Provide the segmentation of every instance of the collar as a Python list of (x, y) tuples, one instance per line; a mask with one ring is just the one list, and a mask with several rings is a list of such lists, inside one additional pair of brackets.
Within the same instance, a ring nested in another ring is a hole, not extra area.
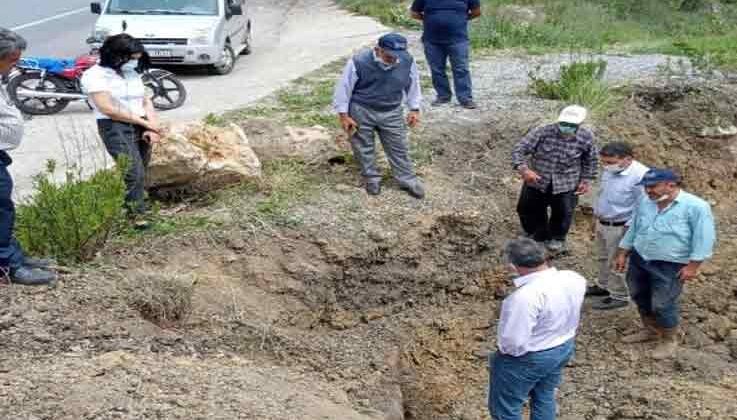
[(549, 268), (522, 276), (514, 279), (514, 283), (515, 287), (519, 288), (524, 286), (535, 280), (555, 273), (558, 270), (554, 267), (549, 267)]
[(629, 166), (622, 171), (616, 174), (618, 175), (625, 176), (629, 175), (635, 163), (634, 159), (629, 165)]

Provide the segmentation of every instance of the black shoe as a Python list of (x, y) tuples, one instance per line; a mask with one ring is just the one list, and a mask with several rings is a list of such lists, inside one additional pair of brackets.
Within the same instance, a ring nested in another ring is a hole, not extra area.
[(418, 180), (410, 185), (402, 186), (402, 189), (406, 191), (411, 197), (418, 199), (422, 199), (425, 197), (425, 193), (423, 185)]
[(595, 286), (588, 286), (586, 292), (585, 296), (609, 296), (610, 292), (607, 290), (602, 288), (597, 285), (593, 285)]
[(432, 103), (431, 105), (434, 106), (440, 106), (449, 104), (451, 102), (450, 98), (436, 98)]
[(10, 276), (11, 283), (23, 285), (45, 285), (51, 283), (55, 278), (54, 273), (37, 268), (21, 267), (12, 272)]
[(374, 196), (379, 195), (381, 191), (381, 187), (380, 183), (372, 182), (368, 183), (366, 183), (365, 188), (368, 194)]
[(469, 101), (467, 102), (461, 103), (461, 105), (463, 108), (470, 109), (476, 109), (478, 108), (477, 104), (473, 101)]
[(44, 269), (48, 268), (57, 264), (54, 259), (38, 258), (27, 257), (24, 258), (23, 265), (30, 268), (39, 268)]
[(601, 300), (592, 304), (592, 308), (598, 310), (608, 310), (622, 308), (628, 306), (629, 304), (627, 301), (616, 299), (610, 297), (606, 297)]

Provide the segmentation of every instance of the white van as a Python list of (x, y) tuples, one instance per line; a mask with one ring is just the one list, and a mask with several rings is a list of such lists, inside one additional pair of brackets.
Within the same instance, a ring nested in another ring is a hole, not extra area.
[(233, 70), (238, 54), (249, 54), (251, 50), (252, 24), (246, 5), (246, 0), (106, 0), (102, 3), (98, 2), (91, 3), (91, 12), (100, 15), (97, 21), (92, 36), (97, 37), (104, 37), (124, 32), (142, 41), (151, 58), (154, 65), (208, 65), (214, 73), (222, 75), (229, 73)]

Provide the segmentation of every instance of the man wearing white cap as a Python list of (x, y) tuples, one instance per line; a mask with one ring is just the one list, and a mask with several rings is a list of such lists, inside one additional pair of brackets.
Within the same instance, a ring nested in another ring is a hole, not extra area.
[[(512, 153), (513, 167), (520, 175), (524, 181), (517, 208), (522, 227), (527, 236), (544, 243), (550, 252), (559, 253), (566, 251), (566, 238), (573, 220), (573, 216), (579, 195), (589, 192), (597, 171), (598, 159), (593, 133), (588, 129), (581, 126), (587, 115), (586, 109), (577, 105), (567, 106), (560, 114), (557, 123), (545, 125), (532, 130), (517, 144)], [(550, 218), (547, 214), (550, 207)]]

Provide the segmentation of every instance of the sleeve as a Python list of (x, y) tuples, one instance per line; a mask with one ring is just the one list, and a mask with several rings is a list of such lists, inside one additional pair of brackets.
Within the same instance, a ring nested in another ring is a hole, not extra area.
[(411, 82), (407, 94), (407, 106), (412, 110), (419, 110), (421, 105), (422, 99), (420, 77), (418, 69), (416, 62), (413, 62), (411, 68), (410, 72), (410, 76)]
[(24, 131), (24, 121), (21, 113), (10, 101), (4, 91), (4, 87), (0, 87), (0, 100), (0, 150), (11, 150), (16, 148), (20, 145)]
[(544, 127), (539, 127), (529, 131), (514, 148), (512, 152), (512, 164), (514, 169), (518, 170), (527, 168), (527, 159), (533, 154), (536, 147), (539, 142), (543, 132)]
[(333, 108), (336, 113), (347, 113), (349, 109), (350, 101), (354, 87), (358, 80), (358, 76), (354, 61), (350, 58), (344, 68), (341, 78), (336, 83), (333, 98)]
[[(635, 193), (635, 206), (633, 210), (632, 215), (628, 221), (626, 222), (626, 226), (631, 226), (635, 217), (636, 212), (639, 205), (645, 197), (645, 191), (643, 186), (635, 186), (634, 195)], [(638, 181), (641, 180), (641, 176)]]
[(638, 214), (640, 210), (644, 198), (640, 199), (635, 209), (631, 218), (627, 223), (628, 228), (619, 244), (619, 248), (627, 250), (631, 250), (634, 246), (634, 242), (638, 226), (637, 222), (638, 218)]
[(593, 141), (593, 136), (590, 136), (586, 146), (581, 156), (581, 163), (582, 167), (581, 178), (586, 181), (593, 181), (597, 175), (598, 163), (598, 151)]
[(518, 357), (527, 353), (527, 349), (538, 314), (538, 309), (534, 306), (525, 301), (524, 297), (517, 291), (503, 302), (498, 330), (497, 345), (502, 354)]
[(81, 82), (83, 90), (86, 94), (101, 92), (110, 92), (111, 90), (109, 84), (103, 74), (93, 67), (82, 75)]
[(703, 261), (709, 258), (713, 255), (713, 249), (716, 238), (715, 225), (710, 205), (706, 204), (699, 208), (690, 215), (690, 222), (692, 230), (692, 236), (691, 240), (692, 248), (689, 259), (692, 261)]
[(423, 13), (425, 8), (425, 0), (414, 0), (411, 6), (411, 11), (419, 13)]

